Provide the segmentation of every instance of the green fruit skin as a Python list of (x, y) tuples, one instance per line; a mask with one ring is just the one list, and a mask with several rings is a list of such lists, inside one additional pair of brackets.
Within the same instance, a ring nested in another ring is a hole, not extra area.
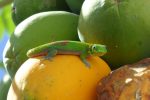
[(114, 0), (86, 0), (83, 5), (82, 7), (82, 11), (79, 17), (78, 34), (81, 41), (95, 43), (99, 43), (107, 45), (108, 53), (102, 57), (111, 67), (113, 69), (117, 68), (122, 65), (132, 63), (144, 58), (149, 57), (150, 57), (150, 13), (149, 9), (150, 1), (144, 0), (118, 0), (120, 1)]
[(40, 12), (49, 11), (70, 11), (69, 7), (68, 7), (66, 2), (64, 1), (66, 0), (14, 0), (12, 8), (12, 18), (15, 24), (17, 25), (22, 21), (28, 17), (32, 15)]
[(85, 0), (66, 0), (67, 3), (70, 8), (74, 13), (79, 14), (80, 14), (80, 12), (82, 5)]
[(78, 35), (77, 32), (78, 18), (79, 16), (75, 14), (63, 11), (52, 11), (50, 12), (44, 12), (36, 14), (28, 18), (19, 24), (16, 28), (14, 32), (7, 43), (3, 53), (3, 61), (6, 68), (12, 78), (13, 78), (17, 70), (23, 62), (27, 59), (26, 52), (30, 49), (37, 46), (54, 41), (61, 40), (70, 40), (79, 41)]
[(8, 74), (6, 73), (3, 78), (0, 82), (0, 100), (7, 100), (7, 96), (9, 88), (11, 84), (11, 80)]

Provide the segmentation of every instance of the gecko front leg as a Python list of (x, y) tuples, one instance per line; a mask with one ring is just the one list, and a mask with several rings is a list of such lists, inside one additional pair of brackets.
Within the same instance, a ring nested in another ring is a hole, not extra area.
[(81, 60), (89, 69), (91, 65), (90, 64), (87, 60), (86, 61), (87, 55), (85, 54), (81, 54), (80, 57)]

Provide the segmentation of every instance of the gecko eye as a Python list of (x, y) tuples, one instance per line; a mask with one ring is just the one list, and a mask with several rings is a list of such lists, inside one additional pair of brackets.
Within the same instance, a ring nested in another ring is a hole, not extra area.
[(96, 46), (94, 44), (92, 47), (93, 52), (94, 51), (96, 50)]

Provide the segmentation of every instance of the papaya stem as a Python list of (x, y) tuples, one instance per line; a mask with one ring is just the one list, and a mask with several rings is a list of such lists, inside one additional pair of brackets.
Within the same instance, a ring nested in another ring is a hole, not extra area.
[(3, 0), (1, 1), (0, 2), (0, 8), (2, 8), (7, 5), (11, 3), (12, 2), (14, 1), (12, 0)]

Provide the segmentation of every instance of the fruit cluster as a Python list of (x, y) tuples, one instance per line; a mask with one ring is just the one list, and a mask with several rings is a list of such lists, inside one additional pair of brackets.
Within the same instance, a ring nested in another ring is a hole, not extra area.
[[(150, 56), (150, 48), (149, 44), (150, 30), (150, 11), (147, 11), (150, 2), (143, 0), (83, 0), (14, 0), (12, 8), (12, 19), (15, 23), (16, 27), (10, 38), (7, 43), (5, 49), (3, 53), (3, 60), (5, 67), (13, 81), (9, 91), (7, 100), (11, 100), (13, 97), (13, 100), (42, 100), (46, 99), (55, 100), (97, 100), (96, 93), (96, 87), (99, 80), (110, 73), (110, 69), (116, 69), (125, 64), (133, 63), (137, 61)], [(42, 57), (28, 58), (26, 54), (29, 49), (48, 43), (61, 40), (65, 40), (80, 41), (86, 43), (94, 43), (107, 45), (108, 53), (101, 58), (97, 57), (91, 57), (87, 58), (91, 64), (91, 68), (86, 68), (84, 64), (79, 60), (79, 57), (72, 55), (56, 55), (52, 61), (43, 60)], [(103, 98), (104, 95), (98, 94), (99, 98)], [(103, 90), (99, 90), (99, 94), (100, 92)], [(101, 83), (98, 85), (101, 86)]]

